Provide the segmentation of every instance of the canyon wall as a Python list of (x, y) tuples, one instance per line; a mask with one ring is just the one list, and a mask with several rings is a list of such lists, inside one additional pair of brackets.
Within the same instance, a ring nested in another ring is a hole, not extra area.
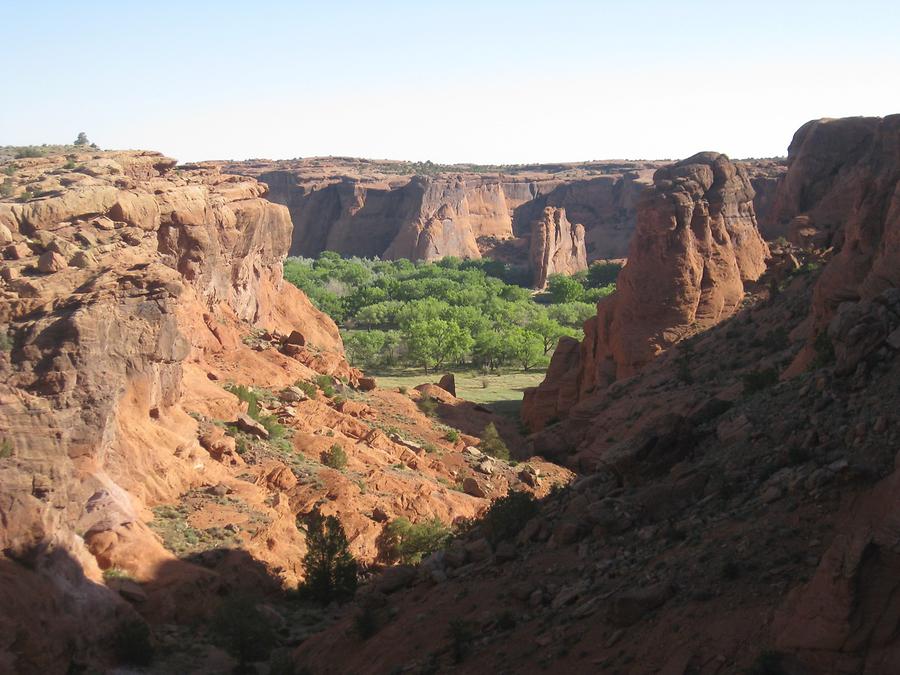
[(626, 265), (618, 276), (616, 293), (598, 303), (598, 316), (585, 323), (585, 335), (576, 360), (570, 344), (553, 356), (554, 361), (565, 361), (569, 366), (551, 365), (550, 374), (538, 388), (526, 392), (522, 416), (534, 431), (543, 427), (549, 419), (561, 417), (572, 401), (634, 374), (658, 354), (686, 336), (703, 330), (734, 314), (743, 299), (745, 282), (757, 280), (764, 271), (769, 249), (758, 233), (753, 202), (754, 192), (745, 169), (723, 155), (706, 152), (657, 170), (653, 178), (653, 186), (645, 190), (638, 205), (637, 224)]
[[(619, 162), (513, 168), (503, 172), (444, 171), (429, 175), (394, 174), (391, 163), (315, 159), (278, 162), (250, 162), (225, 165), (229, 171), (253, 175), (269, 185), (271, 200), (288, 206), (295, 226), (291, 255), (315, 256), (327, 249), (346, 255), (433, 260), (448, 256), (475, 258), (489, 256), (530, 268), (539, 288), (553, 271), (541, 266), (544, 258), (528, 254), (541, 240), (552, 241), (558, 234), (546, 230), (545, 208), (563, 209), (573, 230), (565, 236), (583, 238), (584, 258), (577, 252), (555, 271), (574, 272), (584, 268), (589, 260), (624, 257), (634, 225), (637, 196), (659, 162)], [(583, 225), (584, 235), (576, 234), (574, 227)]]
[[(588, 162), (579, 164), (539, 165), (476, 172), (464, 165), (457, 170), (447, 167), (419, 176), (400, 163), (318, 157), (310, 160), (256, 161), (223, 164), (228, 171), (253, 176), (269, 185), (269, 198), (288, 207), (295, 226), (290, 254), (315, 257), (324, 250), (365, 257), (402, 258), (433, 260), (448, 256), (475, 258), (487, 256), (531, 269), (537, 288), (552, 271), (542, 266), (543, 257), (531, 253), (541, 240), (553, 239), (554, 233), (541, 229), (547, 208), (564, 209), (568, 223), (583, 226), (586, 262), (626, 257), (636, 224), (638, 203), (643, 189), (652, 182), (652, 173), (666, 162)], [(757, 213), (767, 218), (777, 178), (785, 168), (779, 160), (749, 160), (744, 163), (755, 189)], [(577, 254), (558, 270), (570, 273), (584, 268)]]

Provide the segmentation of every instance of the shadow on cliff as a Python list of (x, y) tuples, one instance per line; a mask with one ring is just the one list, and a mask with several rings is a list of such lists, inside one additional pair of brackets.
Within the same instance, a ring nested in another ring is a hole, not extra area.
[[(230, 611), (234, 607), (248, 607), (254, 621), (268, 623), (265, 657), (284, 640), (287, 624), (276, 610), (257, 611), (255, 607), (261, 603), (266, 607), (296, 605), (295, 593), (283, 589), (281, 582), (245, 550), (220, 548), (165, 562), (157, 567), (152, 577), (140, 582), (126, 576), (107, 574), (103, 583), (88, 578), (81, 563), (66, 550), (41, 544), (22, 551), (6, 550), (0, 557), (0, 629), (5, 637), (0, 645), (0, 672), (14, 672), (26, 675), (62, 672), (79, 673), (104, 670), (112, 664), (139, 665), (150, 661), (156, 646), (157, 663), (181, 648), (166, 643), (156, 626), (182, 626), (192, 632), (204, 627), (211, 629), (212, 641), (242, 661), (236, 644), (242, 641), (231, 633), (248, 632), (246, 612)], [(223, 629), (222, 610), (229, 611)], [(193, 640), (190, 649), (184, 647), (186, 655), (199, 641)]]

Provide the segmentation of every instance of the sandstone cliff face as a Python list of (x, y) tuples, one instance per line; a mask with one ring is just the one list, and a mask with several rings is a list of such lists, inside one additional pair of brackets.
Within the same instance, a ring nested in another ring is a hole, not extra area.
[(571, 224), (566, 217), (565, 208), (547, 207), (541, 219), (534, 224), (530, 239), (530, 252), (529, 256), (535, 275), (533, 284), (535, 288), (544, 288), (550, 274), (565, 274), (570, 275), (587, 268), (584, 234), (584, 227), (580, 224)]
[(777, 215), (781, 221), (790, 223), (791, 237), (805, 244), (819, 247), (834, 246), (837, 251), (820, 276), (815, 292), (809, 321), (801, 333), (808, 337), (808, 345), (798, 356), (789, 372), (795, 374), (806, 368), (815, 356), (814, 339), (824, 331), (843, 303), (873, 300), (886, 290), (900, 285), (900, 114), (882, 118), (852, 118), (809, 122), (796, 133), (789, 152), (789, 170), (780, 183), (776, 195)]
[[(637, 196), (660, 162), (619, 162), (513, 167), (501, 173), (477, 173), (461, 168), (459, 172), (445, 171), (426, 176), (398, 173), (392, 164), (362, 160), (314, 159), (273, 163), (251, 162), (225, 165), (229, 171), (255, 176), (270, 186), (270, 199), (288, 206), (295, 226), (291, 254), (314, 256), (327, 249), (349, 255), (435, 260), (445, 256), (509, 258), (510, 264), (530, 265), (531, 234), (549, 206), (565, 210), (570, 221), (584, 226), (586, 260), (624, 257), (634, 227)], [(531, 267), (536, 279), (546, 278), (548, 271)]]
[[(756, 280), (764, 272), (768, 249), (757, 230), (753, 202), (754, 193), (745, 170), (717, 153), (702, 153), (655, 172), (653, 187), (646, 190), (639, 204), (637, 228), (631, 244), (628, 262), (618, 276), (616, 293), (598, 304), (598, 316), (586, 323), (576, 377), (568, 376), (558, 383), (548, 377), (537, 392), (527, 392), (522, 416), (533, 430), (542, 428), (546, 421), (567, 409), (551, 403), (554, 398), (572, 400), (571, 386), (577, 381), (577, 398), (622, 378), (631, 376), (662, 351), (689, 334), (705, 329), (734, 314), (744, 295), (744, 282)], [(559, 358), (572, 361), (568, 347)]]

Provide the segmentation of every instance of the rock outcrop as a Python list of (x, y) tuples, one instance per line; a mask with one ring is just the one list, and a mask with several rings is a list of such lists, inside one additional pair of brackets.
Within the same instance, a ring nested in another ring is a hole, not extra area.
[[(616, 293), (599, 303), (597, 317), (585, 323), (585, 337), (576, 360), (568, 342), (556, 356), (544, 383), (536, 390), (526, 391), (523, 418), (535, 431), (567, 409), (571, 401), (635, 373), (659, 353), (686, 336), (711, 327), (734, 313), (744, 296), (744, 283), (758, 279), (765, 269), (768, 248), (757, 230), (753, 201), (754, 193), (745, 170), (718, 153), (701, 153), (655, 172), (653, 187), (645, 190), (638, 207), (637, 226), (626, 265), (618, 276)], [(560, 400), (557, 406), (548, 404), (554, 398)]]
[(807, 345), (798, 356), (789, 372), (793, 375), (809, 366), (816, 356), (816, 338), (824, 331), (843, 303), (873, 300), (885, 290), (900, 286), (900, 114), (882, 118), (852, 118), (809, 122), (797, 131), (789, 149), (789, 169), (777, 188), (775, 217), (780, 221), (789, 223), (790, 237), (799, 243), (822, 248), (829, 246), (837, 251), (820, 276), (815, 291), (810, 319), (804, 329)]
[(557, 207), (545, 207), (542, 219), (535, 222), (532, 230), (530, 244), (530, 266), (534, 273), (534, 288), (544, 288), (550, 274), (561, 274), (570, 275), (587, 268), (587, 260), (585, 248), (584, 227), (580, 224), (572, 224), (567, 220), (565, 209)]

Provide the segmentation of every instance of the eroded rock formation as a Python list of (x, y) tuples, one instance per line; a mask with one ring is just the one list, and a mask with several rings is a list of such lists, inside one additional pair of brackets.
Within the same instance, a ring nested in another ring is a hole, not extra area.
[[(522, 418), (535, 430), (569, 407), (564, 403), (606, 386), (618, 379), (632, 375), (658, 354), (685, 336), (710, 327), (735, 313), (744, 295), (744, 282), (756, 280), (764, 271), (768, 249), (757, 229), (753, 203), (754, 193), (745, 170), (719, 153), (701, 153), (655, 172), (653, 186), (645, 191), (638, 206), (637, 228), (631, 244), (628, 262), (619, 275), (615, 294), (599, 303), (597, 317), (585, 323), (585, 334), (575, 366), (578, 375), (565, 374), (558, 381), (549, 376), (537, 391), (527, 391)], [(574, 354), (568, 345), (554, 359), (572, 363)], [(556, 374), (564, 369), (557, 365), (550, 368)]]
[(567, 220), (565, 209), (557, 207), (545, 207), (542, 218), (534, 223), (530, 239), (530, 265), (535, 275), (533, 284), (535, 288), (544, 288), (550, 274), (564, 274), (569, 275), (588, 268), (585, 248), (584, 227), (580, 224), (572, 224)]

